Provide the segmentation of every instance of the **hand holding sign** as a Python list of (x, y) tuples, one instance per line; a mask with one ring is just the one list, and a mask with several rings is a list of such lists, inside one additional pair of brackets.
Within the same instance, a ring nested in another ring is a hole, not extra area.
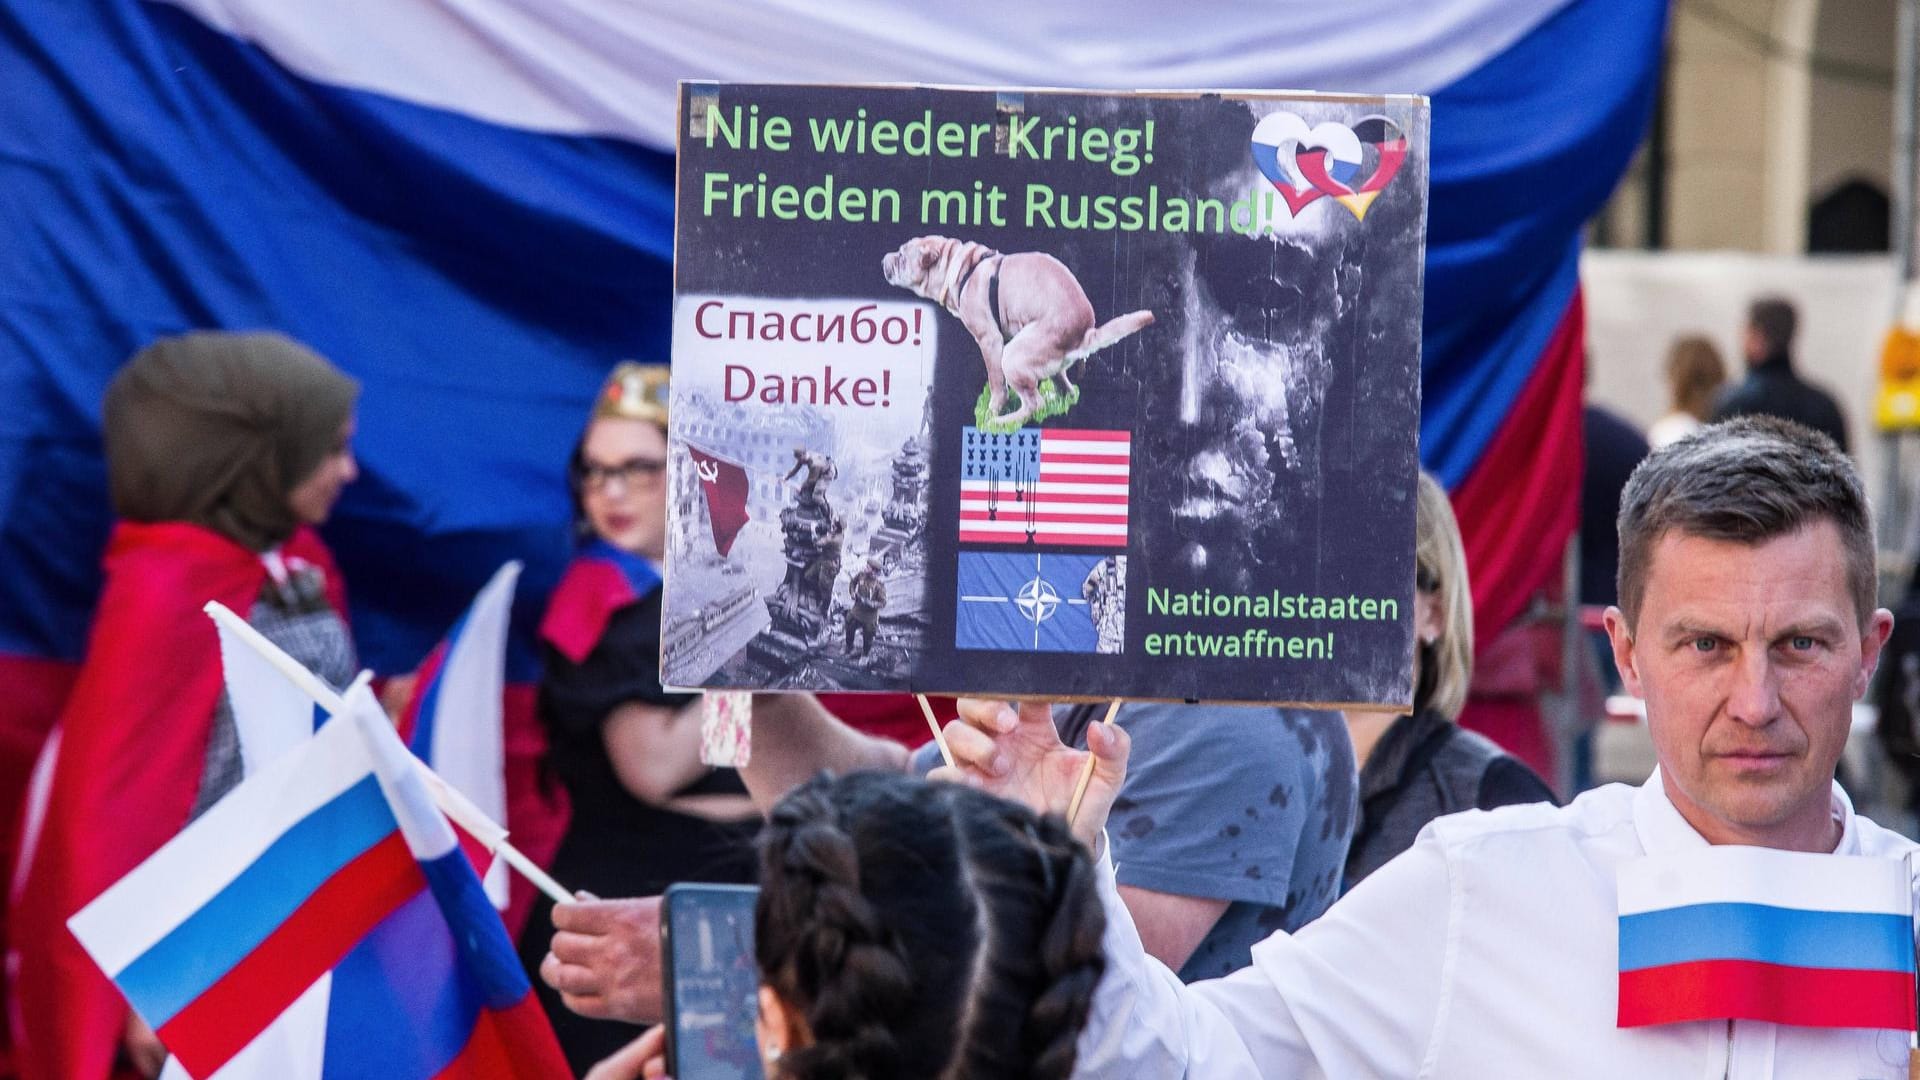
[(1130, 741), (1125, 731), (1113, 724), (1094, 724), (1087, 732), (1089, 751), (1072, 750), (1061, 741), (1047, 702), (1022, 702), (1016, 707), (1010, 703), (975, 699), (960, 699), (957, 719), (946, 725), (945, 736), (957, 766), (933, 771), (931, 778), (968, 783), (999, 796), (1021, 802), (1040, 813), (1067, 817), (1090, 762), (1092, 767), (1072, 828), (1077, 838), (1096, 851), (1101, 831), (1126, 773)]

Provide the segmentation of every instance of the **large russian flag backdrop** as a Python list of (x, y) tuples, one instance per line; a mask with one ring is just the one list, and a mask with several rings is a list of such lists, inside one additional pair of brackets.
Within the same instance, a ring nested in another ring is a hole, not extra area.
[[(529, 565), (517, 623), (524, 633), (567, 557), (565, 458), (598, 380), (618, 357), (665, 357), (671, 256), (671, 129), (674, 79), (891, 80), (1124, 87), (1251, 86), (1432, 93), (1434, 102), (1422, 457), (1462, 501), (1484, 631), (1504, 624), (1546, 572), (1537, 562), (1573, 524), (1580, 333), (1576, 267), (1580, 227), (1610, 191), (1643, 131), (1659, 64), (1666, 0), (1361, 0), (1335, 5), (1162, 5), (1145, 0), (1049, 11), (1011, 0), (934, 11), (887, 0), (819, 6), (748, 0), (709, 3), (489, 0), (455, 6), (281, 0), (107, 0), (85, 5), (22, 0), (0, 12), (0, 65), (8, 108), (0, 114), (0, 196), (11, 230), (0, 263), (0, 656), (70, 662), (82, 646), (108, 521), (98, 434), (99, 398), (116, 367), (155, 335), (201, 326), (281, 328), (313, 344), (365, 382), (358, 447), (365, 470), (326, 532), (353, 586), (356, 635), (376, 670), (409, 670), (497, 565), (518, 556)], [(514, 671), (529, 676), (531, 650), (520, 648)]]
[(361, 0), (15, 0), (0, 9), (0, 204), (9, 232), (0, 249), (0, 692), (0, 836), (84, 641), (109, 519), (99, 438), (99, 399), (114, 370), (153, 336), (196, 327), (275, 327), (308, 341), (364, 383), (357, 447), (364, 470), (325, 532), (352, 586), (353, 624), (366, 663), (383, 673), (411, 670), (493, 569), (512, 557), (526, 562), (508, 679), (533, 677), (532, 626), (570, 551), (564, 463), (599, 380), (617, 359), (667, 356), (672, 222), (672, 108), (675, 79), (892, 81), (1105, 87), (1261, 87), (1433, 95), (1422, 458), (1454, 492), (1466, 536), (1483, 641), (1555, 572), (1560, 543), (1575, 527), (1582, 330), (1576, 274), (1580, 228), (1616, 183), (1645, 127), (1659, 68), (1667, 0), (1377, 0), (1248, 6), (1224, 0), (1056, 5), (1000, 0), (931, 7), (894, 0), (801, 4), (785, 0), (470, 0), (459, 5)]

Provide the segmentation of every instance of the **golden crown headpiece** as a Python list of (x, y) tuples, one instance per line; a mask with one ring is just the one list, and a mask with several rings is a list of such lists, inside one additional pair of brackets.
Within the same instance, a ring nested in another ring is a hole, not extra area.
[(669, 367), (665, 365), (626, 361), (617, 365), (605, 382), (595, 404), (593, 419), (620, 418), (641, 420), (666, 427), (668, 420)]

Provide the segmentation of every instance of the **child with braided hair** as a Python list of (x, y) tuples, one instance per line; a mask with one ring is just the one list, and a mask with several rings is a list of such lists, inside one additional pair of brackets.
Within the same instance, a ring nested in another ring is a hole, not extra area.
[[(839, 779), (823, 775), (797, 788), (775, 807), (760, 837), (760, 895), (756, 912), (756, 956), (762, 979), (757, 1033), (768, 1080), (878, 1080), (913, 1077), (946, 1080), (1065, 1080), (1072, 1073), (1078, 1037), (1104, 966), (1101, 943), (1105, 924), (1091, 858), (1061, 821), (962, 785), (929, 782), (889, 773), (857, 773)], [(664, 1029), (656, 1028), (589, 1075), (594, 1080), (665, 1075)]]

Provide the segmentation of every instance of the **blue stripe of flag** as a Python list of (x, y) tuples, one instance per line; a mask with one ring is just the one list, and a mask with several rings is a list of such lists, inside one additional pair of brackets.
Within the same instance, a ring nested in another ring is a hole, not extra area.
[(649, 559), (617, 547), (602, 539), (595, 539), (582, 549), (581, 555), (603, 560), (612, 564), (619, 570), (636, 596), (644, 597), (663, 581), (659, 568)]
[(477, 986), (483, 1003), (490, 1009), (503, 1010), (513, 1006), (531, 992), (531, 985), (497, 909), (488, 898), (476, 869), (463, 851), (457, 850), (421, 863), (421, 869), (447, 923), (453, 928), (459, 946), (463, 975)]
[(378, 1076), (391, 1080), (432, 1080), (454, 1060), (470, 1039), (482, 1005), (478, 988), (459, 974), (456, 943), (431, 891), (423, 889), (379, 924), (334, 968), (325, 1039), (322, 1080)]
[(471, 613), (471, 609), (461, 615), (446, 640), (446, 648), (441, 652), (431, 677), (421, 691), (421, 703), (415, 714), (415, 725), (409, 748), (423, 761), (431, 765), (438, 765), (433, 756), (433, 740), (437, 726), (438, 703), (445, 680), (446, 669), (454, 654)]
[(420, 863), (429, 886), (376, 927), (335, 969), (329, 1010), (322, 1080), (379, 1076), (387, 1080), (433, 1080), (467, 1045), (483, 1008), (503, 1009), (523, 999), (532, 990), (502, 925), (464, 854), (458, 851)]
[(1619, 969), (1624, 972), (1687, 962), (1711, 960), (1741, 960), (1804, 968), (1912, 972), (1916, 969), (1911, 923), (1904, 915), (1803, 910), (1748, 903), (1710, 903), (1622, 916), (1619, 929)]
[(270, 936), (330, 877), (395, 831), (396, 823), (375, 777), (368, 776), (285, 831), (242, 873), (116, 976), (115, 982), (147, 1023), (157, 1029), (211, 987)]

